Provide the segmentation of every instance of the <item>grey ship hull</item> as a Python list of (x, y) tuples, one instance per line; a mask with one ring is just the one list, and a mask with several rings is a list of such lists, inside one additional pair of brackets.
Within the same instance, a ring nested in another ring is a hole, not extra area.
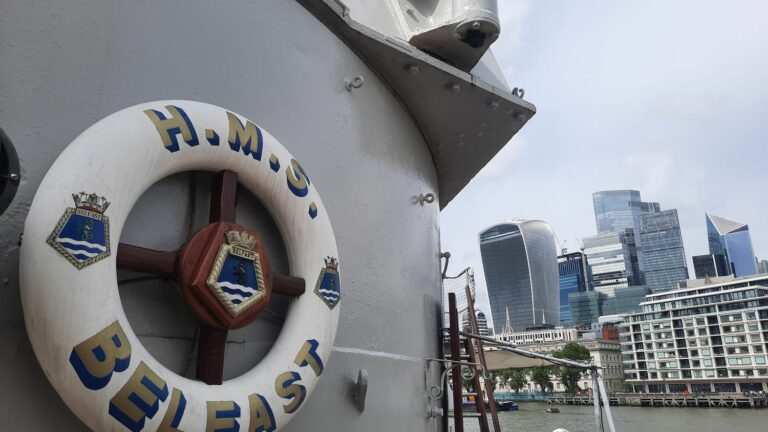
[[(73, 0), (30, 2), (7, 0), (0, 3), (0, 125), (15, 144), (21, 161), (23, 179), (13, 204), (0, 218), (0, 341), (0, 430), (87, 430), (52, 389), (37, 363), (26, 333), (19, 292), (18, 245), (26, 213), (43, 176), (61, 151), (86, 128), (111, 113), (139, 103), (163, 99), (187, 99), (211, 103), (239, 112), (266, 128), (300, 159), (318, 188), (334, 226), (342, 267), (342, 312), (335, 347), (320, 383), (301, 411), (283, 430), (352, 431), (442, 431), (445, 418), (428, 416), (427, 381), (437, 381), (424, 359), (440, 357), (441, 290), (438, 203), (415, 205), (412, 197), (433, 192), (443, 204), (450, 198), (441, 197), (434, 138), (425, 134), (425, 125), (376, 69), (300, 3), (282, 0), (238, 1), (89, 2)], [(157, 249), (173, 250), (207, 219), (208, 173), (176, 175), (153, 186), (134, 208), (120, 240)], [(121, 286), (121, 298), (133, 329), (150, 352), (165, 365), (178, 372), (195, 369), (187, 361), (196, 321), (166, 281), (149, 281)], [(276, 303), (256, 324), (229, 334), (224, 378), (239, 376), (259, 361), (278, 334), (287, 303)], [(270, 216), (253, 197), (241, 195), (238, 219), (261, 230), (276, 271), (290, 271), (278, 230)], [(369, 372), (366, 410), (361, 414), (352, 402), (353, 385), (361, 368)], [(345, 79), (362, 75), (365, 85), (351, 92), (345, 88)], [(477, 171), (462, 173), (462, 186)], [(501, 145), (475, 164), (483, 165)], [(523, 110), (532, 115), (533, 106), (521, 102)], [(315, 11), (332, 7), (317, 1)], [(122, 272), (120, 280), (137, 276)]]

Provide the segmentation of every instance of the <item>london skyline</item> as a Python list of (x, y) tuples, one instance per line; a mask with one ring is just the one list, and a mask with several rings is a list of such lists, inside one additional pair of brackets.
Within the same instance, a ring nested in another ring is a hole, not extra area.
[[(766, 178), (762, 166), (768, 134), (762, 120), (768, 113), (768, 58), (760, 54), (768, 51), (768, 42), (760, 18), (768, 13), (768, 5), (757, 2), (739, 2), (726, 9), (713, 2), (656, 2), (653, 6), (586, 2), (551, 5), (524, 1), (499, 4), (505, 32), (493, 48), (512, 87), (523, 87), (539, 109), (526, 128), (520, 132), (442, 213), (441, 248), (452, 253), (450, 274), (471, 265), (476, 273), (480, 309), (488, 311), (477, 233), (489, 226), (514, 218), (542, 219), (552, 226), (561, 245), (576, 251), (578, 238), (596, 234), (591, 193), (602, 190), (639, 189), (644, 201), (660, 202), (662, 210), (678, 209), (689, 272), (693, 275), (692, 255), (708, 254), (705, 212), (749, 224), (756, 257), (768, 259), (768, 222), (763, 222), (768, 205), (755, 198)], [(610, 25), (588, 26), (597, 19)], [(696, 20), (689, 19), (692, 8), (696, 10)]]

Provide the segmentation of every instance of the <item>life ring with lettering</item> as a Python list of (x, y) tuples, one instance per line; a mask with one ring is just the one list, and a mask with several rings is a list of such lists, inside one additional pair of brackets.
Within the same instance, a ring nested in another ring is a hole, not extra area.
[[(62, 152), (43, 179), (26, 219), (20, 264), (21, 294), (26, 326), (33, 349), (46, 376), (67, 405), (90, 429), (104, 431), (275, 431), (283, 427), (302, 408), (324, 370), (334, 342), (339, 316), (340, 287), (338, 254), (332, 225), (320, 197), (305, 170), (275, 138), (245, 117), (213, 105), (189, 101), (159, 101), (134, 106), (108, 116), (87, 129)], [(197, 381), (183, 377), (157, 362), (140, 343), (124, 313), (119, 296), (116, 266), (176, 279), (183, 299), (201, 321)], [(169, 175), (190, 170), (214, 171), (210, 224), (198, 231), (178, 251), (157, 251), (117, 243), (130, 209), (150, 186)], [(253, 321), (274, 294), (294, 296), (280, 335), (264, 359), (242, 376), (221, 383), (226, 330), (242, 327)], [(258, 232), (235, 221), (235, 196), (238, 183), (254, 194), (268, 208), (280, 231), (288, 254), (291, 275), (273, 274)]]

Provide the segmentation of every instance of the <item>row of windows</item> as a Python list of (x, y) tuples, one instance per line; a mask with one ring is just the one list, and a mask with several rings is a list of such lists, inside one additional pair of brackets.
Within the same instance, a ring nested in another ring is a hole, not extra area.
[(688, 307), (714, 304), (718, 304), (731, 301), (751, 299), (765, 294), (762, 293), (758, 294), (757, 290), (752, 289), (743, 291), (731, 292), (699, 297), (693, 297), (685, 299), (671, 301), (667, 302), (655, 303), (643, 306), (643, 312), (651, 312), (674, 309), (679, 309)]
[(740, 369), (722, 370), (704, 369), (706, 370), (681, 371), (645, 372), (646, 371), (635, 372), (629, 371), (625, 372), (625, 379), (638, 379), (657, 379), (702, 378), (720, 378), (735, 377), (768, 376), (768, 369)]
[[(680, 332), (684, 331), (691, 337), (695, 331), (703, 332), (708, 328), (716, 327), (720, 322), (724, 332), (738, 332), (747, 330), (756, 331), (759, 329), (759, 325), (756, 311), (750, 311), (745, 313), (746, 321), (756, 321), (754, 322), (747, 322), (742, 324), (741, 314), (721, 316), (719, 321), (717, 315), (696, 318), (695, 320), (691, 318), (682, 320), (665, 321), (650, 323), (636, 324), (632, 325), (631, 330), (634, 333), (647, 332), (651, 330), (664, 330), (674, 328), (676, 332)], [(623, 334), (628, 334), (630, 331), (630, 327), (626, 325), (621, 325), (618, 330)], [(763, 329), (768, 329), (768, 320), (761, 318), (765, 321), (762, 322)], [(684, 322), (686, 329), (682, 330)]]
[[(672, 351), (666, 352), (637, 352), (636, 354), (626, 351), (622, 356), (622, 360), (634, 360), (636, 355), (637, 360), (646, 360), (678, 358), (678, 352), (682, 358), (690, 358), (695, 362), (695, 358), (702, 357), (709, 357), (713, 355), (713, 350), (706, 348), (698, 349)], [(724, 350), (720, 347), (716, 347), (714, 351), (714, 356), (745, 354), (753, 354), (757, 355), (766, 353), (762, 345), (751, 345), (751, 351), (749, 346), (728, 347)]]

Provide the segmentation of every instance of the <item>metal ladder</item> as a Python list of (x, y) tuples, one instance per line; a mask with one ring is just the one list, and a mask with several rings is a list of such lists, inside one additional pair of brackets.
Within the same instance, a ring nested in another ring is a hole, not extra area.
[[(454, 432), (464, 432), (463, 417), (473, 417), (478, 418), (481, 432), (490, 432), (488, 417), (489, 410), (495, 432), (501, 432), (493, 394), (493, 384), (489, 378), (484, 380), (484, 390), (480, 380), (480, 373), (484, 373), (486, 369), (486, 363), (481, 340), (465, 337), (459, 335), (459, 320), (455, 293), (449, 293), (449, 323), (448, 340), (450, 345), (451, 375), (453, 390), (453, 402)], [(474, 306), (474, 300), (471, 295), (469, 286), (465, 287), (467, 296), (467, 310), (469, 326), (469, 333), (478, 334), (478, 329)], [(472, 392), (463, 392), (462, 375), (456, 368), (463, 364), (476, 368), (472, 381)], [(463, 413), (463, 396), (473, 396), (475, 399), (476, 413)], [(488, 399), (488, 410), (486, 410), (484, 394)]]

